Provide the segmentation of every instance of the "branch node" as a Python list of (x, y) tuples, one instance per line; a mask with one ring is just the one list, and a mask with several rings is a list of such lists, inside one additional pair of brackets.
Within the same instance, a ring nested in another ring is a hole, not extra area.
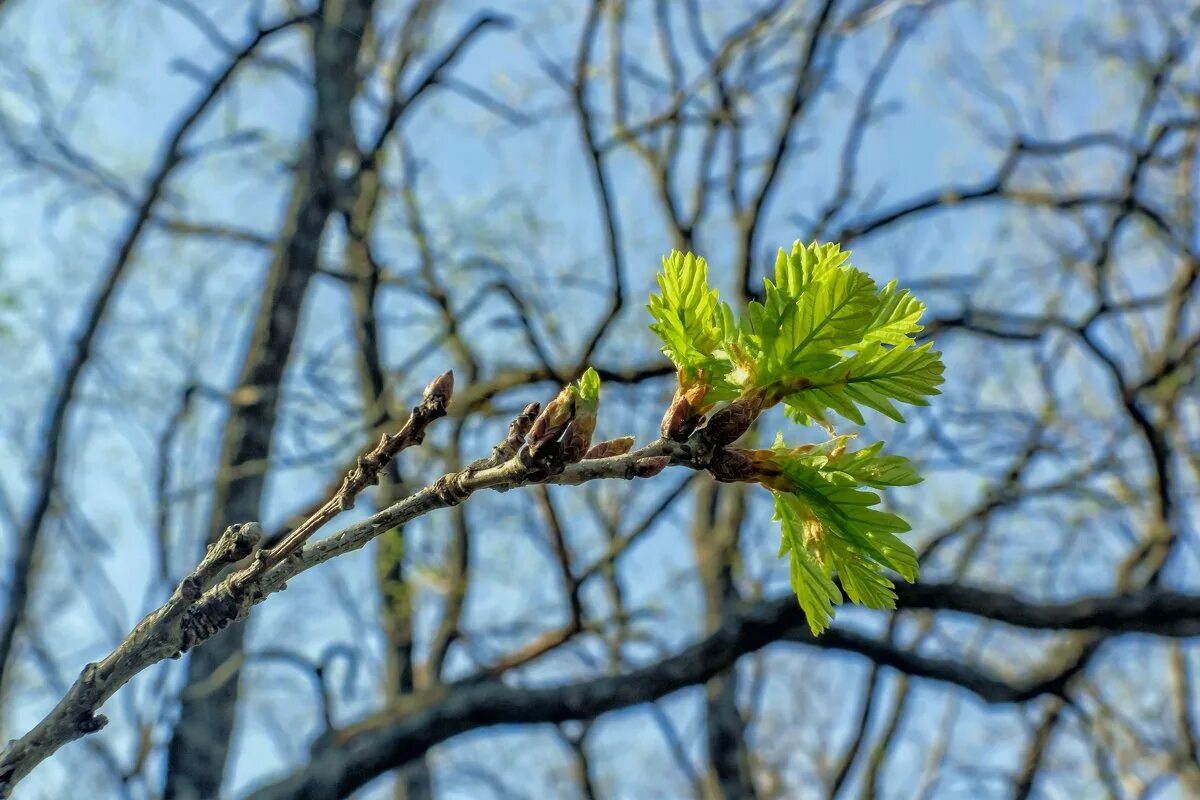
[(447, 506), (456, 505), (464, 501), (471, 495), (471, 491), (464, 486), (461, 473), (444, 475), (436, 481), (431, 488), (434, 495), (440, 502)]
[(77, 723), (77, 727), (80, 733), (84, 735), (95, 733), (101, 730), (107, 725), (109, 720), (106, 715), (87, 712), (78, 719)]
[(180, 584), (180, 594), (184, 601), (188, 603), (193, 603), (202, 597), (204, 587), (202, 581), (195, 575), (188, 575)]
[[(258, 587), (252, 584), (247, 590), (233, 585), (232, 576), (224, 582), (208, 592), (202, 600), (188, 609), (181, 624), (181, 652), (185, 652), (198, 645), (246, 614), (251, 606), (253, 593)], [(265, 557), (265, 551), (260, 550), (255, 553), (256, 563)]]
[(80, 681), (87, 685), (91, 685), (96, 682), (98, 675), (98, 664), (94, 662), (90, 662), (82, 669), (80, 677)]

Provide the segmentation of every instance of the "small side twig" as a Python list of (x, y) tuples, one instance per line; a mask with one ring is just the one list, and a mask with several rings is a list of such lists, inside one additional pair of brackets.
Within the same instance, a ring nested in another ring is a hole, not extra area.
[(204, 556), (195, 569), (179, 583), (175, 593), (182, 602), (190, 604), (199, 599), (205, 590), (209, 588), (220, 573), (225, 567), (234, 564), (250, 555), (259, 545), (263, 536), (263, 530), (258, 523), (251, 522), (232, 525), (227, 528), (215, 543), (208, 547)]
[(496, 445), (488, 457), (472, 464), (471, 466), (478, 464), (479, 468), (493, 467), (511, 460), (519, 451), (531, 429), (541, 410), (541, 402), (532, 402), (525, 406), (521, 413), (511, 421), (506, 438)]
[(428, 425), (445, 415), (453, 393), (454, 379), (452, 371), (446, 371), (425, 388), (421, 400), (412, 410), (409, 418), (401, 429), (394, 434), (385, 433), (373, 450), (359, 457), (357, 464), (347, 475), (340, 487), (329, 500), (239, 576), (238, 585), (243, 585), (258, 577), (299, 549), (315, 532), (340, 513), (353, 507), (359, 494), (367, 487), (378, 483), (380, 476), (394, 458), (403, 450), (422, 443)]

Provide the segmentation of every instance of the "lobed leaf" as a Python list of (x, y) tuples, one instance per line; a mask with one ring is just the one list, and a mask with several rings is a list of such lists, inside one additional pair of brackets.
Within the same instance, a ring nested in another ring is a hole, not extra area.
[(918, 323), (926, 307), (907, 290), (897, 291), (897, 283), (894, 279), (881, 289), (876, 299), (876, 309), (873, 317), (867, 326), (863, 338), (863, 342), (880, 342), (903, 348), (914, 343), (914, 335), (923, 330), (923, 326)]
[(720, 339), (720, 322), (718, 318), (718, 291), (710, 288), (707, 281), (707, 262), (691, 253), (673, 252), (663, 259), (663, 268), (657, 277), (661, 294), (651, 294), (648, 308), (655, 321), (650, 327), (664, 343), (662, 350), (679, 369), (700, 369), (713, 358), (713, 351)]
[(777, 486), (775, 493), (776, 518), (782, 522), (782, 552), (789, 553), (791, 584), (815, 634), (826, 628), (832, 615), (832, 606), (841, 601), (840, 589), (836, 599), (830, 597), (831, 575), (835, 573), (850, 601), (873, 608), (893, 608), (895, 603), (894, 584), (881, 570), (892, 569), (908, 581), (915, 581), (919, 567), (914, 551), (895, 534), (909, 530), (908, 524), (898, 516), (875, 508), (881, 500), (876, 493), (862, 490), (859, 486), (908, 485), (919, 480), (903, 458), (880, 455), (881, 443), (852, 453), (831, 453), (845, 443), (835, 440), (831, 448), (785, 450), (777, 447), (776, 463), (781, 467), (788, 491)]
[(788, 495), (776, 494), (774, 518), (781, 522), (782, 543), (780, 556), (788, 554), (790, 583), (804, 613), (813, 634), (818, 635), (827, 629), (833, 618), (833, 606), (841, 604), (843, 597), (841, 591), (831, 578), (831, 572), (815, 558), (806, 541), (805, 531), (806, 523), (803, 510), (788, 500)]
[(926, 397), (940, 394), (937, 388), (943, 381), (943, 368), (939, 352), (933, 351), (931, 342), (914, 348), (888, 347), (873, 341), (842, 362), (796, 382), (783, 399), (792, 417), (803, 424), (813, 420), (824, 421), (826, 410), (831, 410), (861, 426), (865, 421), (858, 406), (871, 408), (899, 422), (905, 421), (893, 402), (921, 406), (929, 405)]

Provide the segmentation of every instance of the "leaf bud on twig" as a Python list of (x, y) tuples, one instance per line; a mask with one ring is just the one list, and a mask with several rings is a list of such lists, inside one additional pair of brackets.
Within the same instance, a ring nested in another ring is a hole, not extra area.
[(635, 442), (635, 436), (624, 436), (596, 443), (589, 448), (583, 457), (584, 460), (589, 460), (605, 458), (623, 455), (631, 450)]
[(653, 477), (662, 472), (665, 467), (669, 465), (671, 459), (667, 456), (654, 456), (640, 459), (635, 462), (633, 471), (634, 477), (641, 478), (648, 478)]

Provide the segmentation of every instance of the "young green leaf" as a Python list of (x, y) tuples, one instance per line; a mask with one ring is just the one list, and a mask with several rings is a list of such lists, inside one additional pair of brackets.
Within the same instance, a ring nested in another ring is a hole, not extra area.
[(909, 486), (922, 482), (907, 459), (897, 455), (881, 455), (884, 442), (878, 442), (854, 451), (847, 450), (846, 445), (853, 435), (842, 435), (822, 445), (805, 447), (801, 449), (790, 449), (782, 442), (782, 436), (777, 437), (773, 450), (777, 453), (776, 462), (782, 464), (801, 464), (821, 471), (830, 479), (880, 489), (891, 486)]
[(913, 336), (923, 330), (923, 326), (918, 323), (926, 307), (907, 290), (897, 291), (897, 283), (894, 279), (880, 290), (877, 298), (875, 315), (867, 326), (863, 339), (866, 342), (880, 342), (903, 348), (914, 343)]
[(858, 484), (879, 489), (891, 486), (910, 486), (920, 483), (922, 478), (918, 476), (908, 460), (901, 456), (895, 455), (877, 456), (884, 442), (878, 442), (870, 446), (852, 453), (845, 453), (829, 460), (824, 470), (828, 472), (836, 472), (848, 476)]
[[(895, 534), (909, 530), (908, 524), (898, 516), (875, 508), (881, 499), (877, 494), (857, 488), (863, 486), (909, 485), (919, 480), (903, 458), (881, 455), (879, 443), (855, 452), (839, 452), (845, 443), (836, 439), (829, 447), (791, 450), (777, 446), (776, 463), (781, 467), (784, 480), (775, 493), (776, 515), (783, 525), (783, 550), (791, 552), (793, 587), (815, 633), (827, 625), (830, 611), (820, 599), (825, 585), (805, 566), (815, 562), (826, 574), (836, 573), (846, 594), (853, 602), (873, 608), (893, 608), (895, 599), (892, 582), (880, 570), (890, 568), (910, 582), (916, 579), (918, 566), (914, 551)], [(803, 581), (797, 589), (797, 574)], [(806, 552), (797, 553), (797, 544)]]
[(841, 359), (841, 350), (859, 343), (874, 312), (875, 284), (863, 273), (852, 268), (831, 270), (810, 281), (798, 296), (789, 296), (767, 280), (764, 304), (751, 303), (748, 309), (745, 343), (752, 352), (757, 351), (755, 380), (759, 386), (768, 386), (797, 374), (805, 374), (830, 367)]
[(909, 531), (911, 526), (897, 515), (874, 508), (880, 501), (879, 495), (840, 482), (836, 473), (830, 474), (801, 465), (784, 466), (784, 473), (793, 483), (793, 493), (810, 507), (817, 519), (837, 537), (860, 550), (882, 564), (895, 570), (908, 580), (915, 579), (917, 565), (912, 550), (894, 534)]
[(799, 380), (786, 389), (783, 399), (792, 417), (804, 425), (811, 420), (825, 420), (825, 410), (832, 410), (860, 425), (865, 421), (858, 407), (863, 406), (873, 409), (899, 422), (905, 421), (893, 401), (919, 406), (929, 405), (926, 397), (939, 394), (937, 387), (943, 382), (943, 366), (938, 352), (932, 350), (932, 342), (913, 348), (888, 347), (874, 341), (838, 364)]
[(576, 389), (578, 400), (583, 407), (594, 410), (598, 406), (601, 382), (599, 375), (593, 367), (588, 367), (578, 381)]
[(797, 240), (793, 245), (790, 255), (780, 248), (777, 254), (775, 266), (775, 284), (781, 291), (790, 296), (799, 296), (812, 281), (825, 276), (848, 260), (850, 253), (842, 250), (837, 243), (818, 244), (814, 242), (805, 247)]
[(833, 606), (842, 604), (842, 593), (831, 578), (831, 571), (815, 558), (807, 542), (806, 530), (812, 523), (811, 516), (789, 496), (776, 493), (775, 498), (775, 519), (781, 523), (782, 540), (780, 556), (788, 555), (790, 583), (805, 615), (812, 633), (818, 635), (827, 629), (833, 618)]
[(600, 379), (598, 374), (593, 368), (588, 367), (578, 381), (567, 386), (573, 412), (573, 416), (562, 435), (559, 448), (560, 453), (566, 463), (573, 463), (581, 460), (590, 448), (592, 436), (595, 430), (600, 391)]
[(648, 308), (655, 321), (650, 327), (664, 343), (663, 351), (680, 370), (693, 370), (702, 368), (712, 360), (713, 352), (720, 338), (720, 321), (718, 315), (718, 292), (707, 284), (707, 262), (691, 253), (673, 252), (663, 259), (663, 268), (657, 277), (661, 294), (651, 294)]

